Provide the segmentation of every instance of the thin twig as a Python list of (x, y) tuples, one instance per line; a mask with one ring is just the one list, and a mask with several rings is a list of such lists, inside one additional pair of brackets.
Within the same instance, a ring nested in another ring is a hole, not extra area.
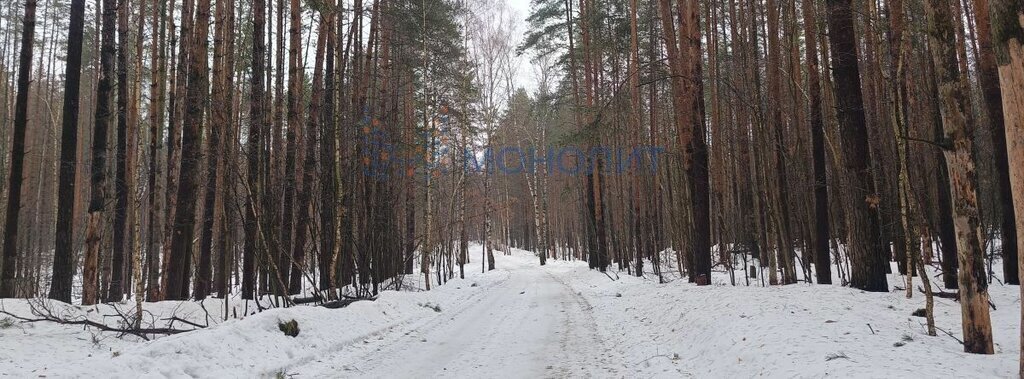
[(958, 338), (950, 332), (937, 326), (936, 325), (936, 329), (943, 332), (944, 333), (955, 340), (961, 344), (965, 344), (964, 343), (961, 339)]

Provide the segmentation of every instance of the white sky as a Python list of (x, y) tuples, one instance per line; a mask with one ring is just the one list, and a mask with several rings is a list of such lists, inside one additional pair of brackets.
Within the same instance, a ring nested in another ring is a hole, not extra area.
[[(520, 59), (516, 83), (517, 87), (522, 87), (532, 94), (536, 89), (537, 85), (536, 74), (531, 62), (531, 58), (529, 54), (524, 54)], [(529, 14), (530, 10), (530, 0), (505, 0), (507, 4), (515, 13), (516, 19), (520, 21), (517, 25), (516, 42), (516, 46), (522, 40), (528, 26), (525, 20)]]

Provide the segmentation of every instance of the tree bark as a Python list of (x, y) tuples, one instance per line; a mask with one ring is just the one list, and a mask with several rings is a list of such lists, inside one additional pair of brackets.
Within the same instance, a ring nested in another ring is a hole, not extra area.
[(150, 127), (148, 187), (148, 211), (146, 255), (146, 299), (154, 302), (159, 295), (160, 261), (159, 257), (160, 247), (160, 232), (159, 226), (163, 216), (161, 212), (158, 187), (158, 180), (160, 176), (159, 151), (161, 147), (162, 135), (165, 111), (164, 104), (166, 93), (165, 87), (167, 62), (165, 53), (166, 41), (167, 1), (154, 0), (154, 11), (151, 27), (157, 39), (151, 44), (151, 83), (149, 117)]
[[(670, 70), (672, 77), (673, 106), (679, 147), (682, 151), (682, 165), (686, 171), (692, 204), (691, 211), (692, 226), (689, 241), (693, 259), (688, 260), (695, 265), (689, 281), (701, 284), (710, 284), (711, 270), (710, 245), (710, 204), (707, 165), (707, 147), (705, 139), (705, 122), (703, 116), (704, 109), (702, 84), (700, 79), (700, 41), (698, 3), (690, 0), (681, 0), (678, 8), (679, 18), (674, 24), (671, 0), (659, 0), (659, 6), (663, 31), (666, 42)], [(676, 33), (676, 24), (679, 24), (679, 34)]]
[(841, 134), (846, 187), (851, 192), (844, 196), (847, 203), (847, 217), (851, 264), (851, 286), (871, 292), (889, 292), (885, 270), (888, 260), (880, 238), (881, 232), (878, 217), (879, 196), (876, 192), (871, 166), (872, 158), (869, 149), (856, 44), (851, 0), (827, 0), (830, 48), (832, 57), (837, 112)]
[(204, 105), (208, 98), (209, 85), (207, 56), (209, 25), (211, 7), (210, 0), (199, 0), (196, 7), (195, 32), (190, 39), (189, 44), (188, 82), (186, 86), (185, 115), (183, 122), (181, 154), (177, 195), (172, 234), (167, 284), (164, 291), (166, 300), (183, 300), (189, 296), (191, 261), (193, 250), (194, 230), (199, 179), (198, 170), (202, 156), (201, 133), (204, 121)]
[[(284, 181), (284, 196), (281, 210), (282, 220), (280, 245), (282, 247), (278, 263), (282, 285), (289, 285), (292, 265), (301, 265), (292, 256), (292, 244), (295, 209), (296, 183), (296, 158), (298, 141), (302, 120), (300, 106), (302, 94), (303, 76), (301, 64), (301, 11), (298, 0), (290, 0), (289, 51), (287, 110), (287, 127), (283, 177)], [(282, 293), (289, 288), (281, 288)]]
[(100, 55), (100, 78), (96, 98), (95, 121), (92, 144), (91, 189), (86, 234), (86, 250), (84, 258), (82, 300), (82, 305), (91, 305), (97, 303), (99, 280), (98, 273), (100, 252), (102, 240), (103, 213), (106, 206), (106, 191), (107, 135), (113, 114), (110, 103), (113, 93), (116, 45), (115, 32), (117, 17), (116, 0), (103, 0), (102, 19), (102, 43)]
[(702, 67), (702, 54), (699, 10), (700, 6), (698, 0), (680, 0), (678, 22), (679, 26), (682, 60), (685, 89), (683, 106), (688, 117), (684, 118), (693, 129), (688, 132), (692, 135), (685, 137), (687, 144), (680, 143), (684, 148), (683, 163), (686, 168), (690, 187), (692, 222), (692, 233), (690, 238), (694, 269), (693, 275), (698, 285), (711, 285), (711, 239), (710, 194), (707, 135)]
[(34, 42), (37, 0), (26, 0), (25, 5), (25, 13), (23, 21), (21, 49), (19, 56), (19, 69), (17, 81), (17, 93), (15, 103), (15, 117), (13, 129), (13, 141), (11, 155), (11, 168), (9, 175), (7, 188), (8, 192), (4, 233), (3, 253), (0, 257), (0, 267), (2, 271), (0, 278), (0, 298), (9, 298), (17, 296), (17, 290), (15, 280), (15, 268), (18, 257), (17, 245), (19, 222), (19, 216), (21, 208), (21, 190), (23, 178), (25, 155), (25, 143), (28, 120), (28, 99)]
[[(217, 2), (215, 10), (216, 29), (214, 33), (214, 48), (213, 56), (210, 119), (206, 133), (206, 182), (204, 190), (201, 224), (199, 259), (193, 284), (193, 298), (200, 301), (209, 295), (212, 284), (212, 265), (213, 245), (218, 199), (218, 183), (222, 182), (218, 169), (227, 151), (221, 141), (225, 133), (230, 127), (230, 101), (232, 89), (227, 88), (227, 76), (232, 74), (232, 70), (225, 65), (227, 30), (224, 25), (227, 23), (226, 6), (224, 2)], [(223, 254), (227, 249), (225, 245), (220, 247)]]
[(247, 180), (249, 190), (245, 197), (244, 218), (243, 226), (245, 234), (243, 250), (242, 299), (254, 299), (256, 290), (256, 269), (260, 247), (260, 240), (257, 232), (259, 221), (256, 213), (261, 193), (265, 190), (262, 185), (265, 174), (262, 169), (265, 158), (264, 151), (264, 138), (262, 131), (266, 126), (268, 119), (265, 112), (266, 100), (264, 77), (266, 53), (265, 32), (266, 16), (266, 0), (254, 0), (252, 8), (252, 53), (251, 58), (252, 74), (250, 78), (250, 117), (247, 142)]
[(316, 133), (321, 127), (321, 104), (323, 96), (324, 68), (324, 56), (328, 25), (322, 16), (318, 35), (315, 56), (311, 101), (309, 108), (309, 123), (303, 132), (305, 141), (304, 153), (302, 186), (298, 194), (297, 215), (295, 230), (295, 240), (293, 248), (293, 263), (290, 277), (289, 294), (298, 294), (301, 290), (301, 283), (303, 271), (306, 267), (306, 240), (310, 219), (313, 185), (315, 178), (316, 161), (315, 148), (317, 142)]
[(817, 284), (831, 284), (831, 266), (829, 244), (830, 237), (829, 220), (828, 182), (827, 181), (823, 114), (821, 100), (820, 72), (817, 46), (818, 28), (815, 2), (803, 2), (803, 9), (808, 77), (807, 82), (810, 111), (809, 116), (809, 122), (811, 129), (812, 146), (814, 206), (815, 222), (812, 254), (814, 259)]
[(69, 15), (68, 49), (65, 70), (65, 84), (62, 114), (62, 127), (57, 209), (63, 210), (57, 213), (56, 227), (55, 248), (49, 298), (67, 303), (71, 302), (72, 281), (74, 273), (74, 263), (72, 247), (75, 186), (76, 178), (78, 117), (80, 92), (85, 5), (83, 0), (72, 0)]
[(974, 162), (971, 155), (972, 149), (971, 131), (967, 123), (964, 86), (960, 79), (960, 73), (957, 61), (953, 20), (954, 15), (947, 1), (929, 0), (928, 15), (932, 58), (935, 64), (943, 129), (945, 133), (944, 152), (949, 174), (956, 240), (958, 252), (960, 297), (965, 351), (971, 353), (994, 354), (988, 305), (989, 301), (984, 263), (984, 252), (981, 243), (980, 217), (978, 212), (977, 181)]
[(113, 230), (113, 246), (111, 260), (111, 275), (106, 294), (106, 301), (111, 302), (120, 301), (124, 293), (123, 281), (126, 275), (125, 253), (126, 245), (128, 210), (128, 137), (129, 120), (128, 105), (129, 101), (127, 52), (128, 48), (128, 7), (127, 0), (118, 0), (117, 9), (117, 33), (118, 37), (117, 60), (117, 79), (118, 83), (116, 154), (115, 160), (116, 166), (114, 186), (115, 190), (115, 202)]
[[(336, 153), (337, 145), (336, 141), (335, 96), (336, 87), (335, 76), (335, 46), (338, 36), (336, 32), (336, 25), (340, 24), (338, 17), (338, 12), (330, 11), (324, 16), (328, 18), (326, 26), (327, 30), (324, 99), (321, 108), (323, 113), (320, 125), (320, 153), (321, 175), (320, 184), (321, 188), (320, 225), (320, 244), (318, 261), (319, 265), (319, 289), (324, 290), (334, 288), (335, 284), (332, 273), (335, 266), (335, 251), (338, 245), (336, 229), (336, 223), (337, 196)], [(328, 5), (334, 5), (334, 0), (330, 0)]]
[(1017, 240), (1012, 188), (1009, 173), (1004, 114), (999, 77), (992, 40), (990, 17), (989, 0), (974, 0), (974, 14), (977, 27), (978, 59), (977, 64), (984, 107), (988, 116), (993, 147), (997, 191), (994, 195), (1000, 210), (1000, 220), (1003, 279), (1006, 284), (1019, 285)]
[[(993, 0), (990, 9), (993, 43), (1000, 82), (1007, 144), (1009, 173), (1013, 194), (1018, 250), (1024, 249), (1024, 194), (1024, 4), (1015, 0)], [(1024, 378), (1024, 349), (1020, 357), (1019, 375)], [(1024, 271), (1024, 260), (1018, 260), (1018, 272)], [(1021, 333), (1021, 346), (1024, 347), (1024, 329)], [(1022, 307), (1021, 319), (1024, 323), (1024, 307)], [(1021, 286), (1022, 295), (1024, 295), (1024, 286)]]

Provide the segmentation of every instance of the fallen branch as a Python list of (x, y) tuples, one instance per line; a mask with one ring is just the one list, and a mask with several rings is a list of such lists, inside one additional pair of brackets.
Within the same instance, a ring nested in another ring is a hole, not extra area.
[(363, 301), (374, 301), (377, 299), (374, 297), (367, 298), (349, 297), (345, 297), (345, 298), (337, 300), (326, 302), (321, 305), (322, 307), (330, 309), (337, 309), (344, 308), (356, 302)]
[(309, 304), (314, 303), (319, 303), (323, 301), (323, 298), (319, 295), (314, 294), (313, 296), (307, 297), (297, 297), (292, 299), (292, 302), (297, 305)]
[(109, 326), (104, 324), (87, 319), (83, 319), (67, 320), (54, 317), (44, 316), (40, 318), (29, 318), (16, 315), (9, 312), (0, 310), (0, 314), (3, 314), (20, 321), (32, 323), (39, 322), (51, 322), (66, 325), (80, 325), (93, 327), (101, 331), (122, 333), (123, 334), (130, 334), (141, 338), (145, 340), (151, 340), (145, 335), (171, 335), (191, 331), (185, 330), (166, 328), (122, 328)]
[[(957, 302), (961, 301), (960, 300), (960, 296), (959, 292), (947, 292), (939, 290), (940, 291), (934, 292), (934, 296), (941, 298), (948, 299), (952, 299)], [(989, 299), (988, 303), (992, 310), (997, 310), (997, 308), (993, 302)], [(922, 287), (918, 286), (918, 289), (921, 293), (925, 293)]]
[[(123, 335), (132, 335), (147, 341), (151, 340), (148, 335), (172, 335), (192, 331), (196, 329), (177, 329), (170, 327), (157, 328), (153, 327), (149, 328), (133, 327), (136, 323), (130, 321), (127, 315), (114, 307), (116, 315), (109, 315), (120, 319), (124, 327), (113, 326), (91, 320), (86, 316), (71, 316), (63, 317), (56, 315), (52, 309), (42, 300), (28, 300), (29, 309), (34, 317), (27, 317), (14, 314), (0, 307), (0, 314), (8, 316), (16, 320), (29, 323), (44, 322), (50, 322), (63, 325), (77, 325), (95, 328), (104, 332), (114, 332)], [(185, 322), (197, 327), (196, 330), (203, 327), (190, 322)], [(175, 315), (174, 319), (179, 319)]]
[(169, 318), (164, 318), (163, 320), (167, 321), (171, 321), (172, 323), (175, 321), (183, 323), (194, 327), (198, 329), (202, 328), (206, 328), (208, 326), (201, 325), (197, 323), (186, 320), (177, 316), (173, 316)]
[(961, 344), (961, 345), (965, 343), (960, 339), (958, 338), (950, 332), (937, 326), (936, 325), (936, 329), (943, 332), (945, 334), (952, 338)]

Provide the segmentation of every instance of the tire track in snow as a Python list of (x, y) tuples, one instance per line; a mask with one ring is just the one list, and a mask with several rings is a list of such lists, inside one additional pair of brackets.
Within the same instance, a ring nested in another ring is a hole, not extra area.
[(295, 377), (480, 377), (505, 378), (622, 377), (615, 364), (622, 364), (615, 351), (606, 347), (589, 312), (589, 304), (566, 284), (550, 273), (533, 264), (511, 264), (505, 270), (507, 278), (476, 293), (454, 310), (444, 310), (436, 316), (424, 321), (391, 328), (381, 333), (377, 339), (345, 346), (322, 356), (306, 365), (293, 367)]
[[(296, 371), (305, 372), (312, 368), (331, 363), (324, 358), (345, 354), (348, 349), (352, 350), (349, 354), (366, 351), (366, 345), (373, 341), (383, 341), (398, 334), (407, 335), (413, 330), (426, 327), (445, 317), (443, 313), (439, 315), (427, 318), (411, 318), (353, 338), (348, 338), (331, 345), (322, 355), (295, 360), (274, 370), (270, 370), (263, 373), (262, 377), (273, 377), (279, 373), (286, 373), (290, 376), (297, 375), (304, 378), (308, 375), (292, 374)], [(467, 295), (458, 309), (465, 309), (483, 300), (488, 290), (501, 285), (509, 279), (509, 275), (505, 271), (505, 277), (495, 282), (483, 285), (480, 290)], [(335, 374), (323, 377), (335, 377), (339, 375)]]

